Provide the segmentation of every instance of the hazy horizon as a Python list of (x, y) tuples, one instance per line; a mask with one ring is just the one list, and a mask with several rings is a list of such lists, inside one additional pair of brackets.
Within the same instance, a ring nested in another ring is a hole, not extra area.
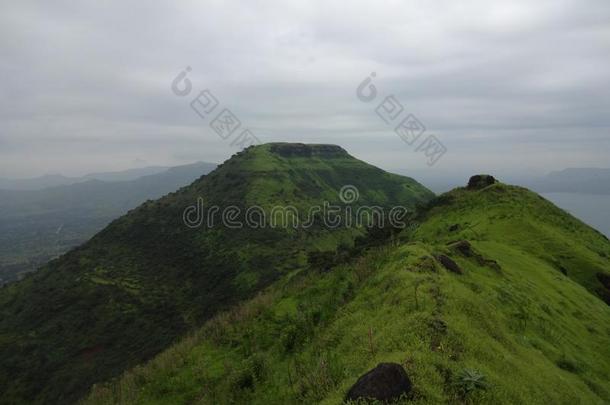
[[(566, 167), (553, 170), (542, 170), (533, 173), (529, 170), (525, 169), (509, 169), (494, 171), (469, 170), (464, 168), (458, 172), (447, 169), (414, 168), (410, 169), (403, 167), (388, 166), (382, 162), (376, 165), (389, 172), (410, 176), (416, 178), (422, 175), (427, 177), (440, 179), (447, 178), (462, 178), (466, 181), (468, 176), (480, 173), (486, 173), (500, 177), (505, 176), (511, 179), (528, 177), (533, 179), (539, 177), (555, 172), (571, 169), (594, 169), (606, 170), (610, 169), (610, 165), (601, 165), (597, 167)], [(154, 162), (139, 161), (135, 161), (123, 166), (119, 166), (109, 167), (105, 170), (100, 170), (88, 169), (84, 167), (77, 170), (67, 172), (55, 171), (51, 169), (49, 171), (36, 173), (28, 176), (0, 176), (0, 178), (8, 180), (25, 180), (48, 176), (61, 176), (69, 178), (79, 178), (94, 174), (120, 172), (140, 169), (153, 168), (169, 168), (200, 163), (220, 164), (229, 159), (237, 150), (232, 152), (223, 159), (218, 161), (210, 161), (202, 159), (190, 161), (186, 161), (175, 164), (158, 164)], [(360, 159), (366, 161), (366, 159), (355, 156)]]

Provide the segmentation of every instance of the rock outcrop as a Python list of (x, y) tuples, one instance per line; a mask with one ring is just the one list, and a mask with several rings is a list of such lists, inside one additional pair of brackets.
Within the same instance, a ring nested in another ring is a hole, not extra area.
[(494, 184), (498, 181), (492, 176), (483, 174), (484, 175), (475, 175), (470, 178), (468, 184), (467, 189), (472, 190), (479, 190)]
[(347, 152), (342, 148), (340, 146), (327, 144), (314, 144), (292, 143), (272, 143), (270, 147), (271, 152), (284, 157), (310, 157), (314, 156), (327, 157), (331, 157), (348, 156)]
[(362, 376), (357, 381), (350, 389), (347, 394), (345, 400), (348, 401), (367, 400), (390, 401), (399, 399), (402, 395), (407, 394), (411, 391), (412, 385), (407, 373), (401, 365), (394, 363), (380, 363), (379, 365)]
[(464, 274), (464, 271), (462, 269), (454, 260), (447, 256), (443, 254), (439, 254), (434, 257), (441, 263), (444, 267), (449, 271), (456, 274)]

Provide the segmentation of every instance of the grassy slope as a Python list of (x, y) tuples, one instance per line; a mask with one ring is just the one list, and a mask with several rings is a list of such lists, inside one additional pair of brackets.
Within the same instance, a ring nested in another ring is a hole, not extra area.
[[(406, 201), (409, 206), (429, 200), (432, 194), (412, 180), (402, 176), (386, 175), (381, 170), (353, 158), (342, 150), (332, 156), (318, 155), (309, 158), (283, 157), (271, 151), (272, 145), (263, 145), (240, 153), (191, 185), (155, 201), (146, 203), (115, 221), (84, 245), (68, 253), (37, 272), (0, 290), (0, 403), (71, 403), (85, 393), (93, 382), (107, 379), (153, 356), (187, 331), (200, 325), (218, 311), (252, 295), (281, 276), (304, 265), (307, 250), (332, 249), (342, 242), (350, 242), (360, 231), (350, 230), (330, 231), (319, 225), (305, 231), (274, 229), (189, 229), (182, 221), (183, 210), (202, 196), (207, 207), (216, 204), (220, 206), (257, 204), (266, 207), (278, 204), (295, 203), (305, 208), (310, 204), (319, 204), (328, 196), (335, 202), (340, 185), (351, 184), (356, 173), (363, 189), (370, 190), (362, 200), (390, 204)], [(258, 193), (263, 185), (266, 193)]]
[[(96, 386), (86, 403), (91, 404), (130, 403), (154, 404), (175, 403), (340, 403), (347, 390), (360, 375), (383, 360), (403, 363), (415, 386), (409, 403), (430, 404), (453, 402), (463, 403), (598, 404), (610, 402), (610, 308), (584, 287), (595, 290), (591, 272), (610, 271), (610, 266), (603, 256), (610, 254), (610, 244), (594, 231), (524, 189), (497, 184), (483, 191), (456, 190), (442, 197), (442, 204), (431, 209), (408, 243), (377, 248), (325, 274), (305, 270), (284, 278), (253, 300), (208, 322), (201, 330), (147, 363), (125, 374), (118, 382)], [(460, 371), (468, 367), (485, 374), (489, 387), (464, 396), (455, 383)], [(466, 272), (463, 276), (447, 272), (431, 257), (440, 251), (454, 258)], [(445, 242), (468, 238), (479, 257), (465, 257)], [(568, 269), (568, 277), (557, 268), (560, 264)], [(449, 226), (459, 223), (459, 229), (449, 233)], [(501, 268), (495, 266), (484, 260), (495, 260)]]
[[(420, 218), (427, 223), (415, 235), (418, 240), (437, 243), (453, 241), (461, 237), (473, 240), (489, 240), (516, 247), (550, 264), (604, 299), (610, 304), (610, 291), (605, 290), (595, 275), (608, 269), (610, 250), (607, 238), (537, 194), (519, 187), (496, 184), (482, 191), (472, 192), (466, 189), (457, 189), (445, 195), (436, 203), (441, 205), (434, 210), (425, 218)], [(450, 227), (457, 224), (457, 230), (452, 232)], [(449, 204), (449, 209), (445, 208), (442, 204)]]

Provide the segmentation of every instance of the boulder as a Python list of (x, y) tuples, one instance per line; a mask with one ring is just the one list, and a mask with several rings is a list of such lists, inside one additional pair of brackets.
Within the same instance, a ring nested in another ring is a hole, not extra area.
[(467, 189), (472, 190), (479, 190), (494, 184), (498, 181), (493, 176), (489, 175), (475, 175), (470, 178), (468, 184)]
[(475, 255), (472, 249), (471, 243), (466, 240), (461, 240), (449, 245), (456, 250), (461, 254), (466, 257), (472, 257)]
[(435, 256), (438, 261), (449, 271), (458, 274), (463, 274), (464, 272), (458, 264), (453, 260), (449, 257), (443, 254), (439, 254)]
[[(448, 246), (452, 249), (456, 251), (464, 257), (470, 258), (474, 258), (480, 266), (486, 266), (498, 272), (501, 272), (501, 268), (500, 264), (496, 261), (492, 259), (488, 259), (483, 256), (474, 249), (469, 241), (465, 240), (461, 240), (449, 243)], [(440, 261), (438, 257), (436, 258)]]
[(389, 401), (398, 400), (403, 394), (407, 394), (412, 390), (412, 385), (405, 370), (401, 365), (394, 363), (380, 363), (379, 365), (362, 376), (355, 383), (348, 392), (345, 399), (347, 401), (368, 400)]

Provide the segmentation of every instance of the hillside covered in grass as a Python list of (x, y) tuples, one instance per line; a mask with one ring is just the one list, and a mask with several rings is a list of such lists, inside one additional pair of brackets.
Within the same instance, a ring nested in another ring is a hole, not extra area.
[(402, 364), (412, 383), (412, 389), (400, 402), (416, 404), (463, 403), (476, 404), (605, 404), (610, 402), (610, 307), (605, 302), (610, 272), (610, 244), (603, 236), (532, 192), (522, 188), (500, 184), (457, 189), (436, 199), (419, 215), (417, 228), (405, 231), (399, 239), (381, 241), (370, 235), (360, 240), (348, 254), (339, 250), (331, 271), (312, 264), (283, 277), (249, 301), (214, 317), (195, 333), (148, 362), (125, 373), (120, 379), (94, 386), (86, 404), (213, 404), (236, 403), (269, 404), (308, 403), (339, 404), (359, 377), (382, 361)]
[(244, 211), (253, 204), (268, 212), (275, 206), (291, 205), (302, 211), (326, 203), (340, 204), (339, 192), (345, 184), (359, 187), (361, 203), (385, 207), (401, 204), (411, 208), (429, 201), (435, 195), (412, 179), (388, 173), (354, 158), (341, 148), (333, 145), (269, 144), (249, 148), (234, 156), (208, 175), (203, 176), (192, 184), (155, 201), (149, 201), (116, 220), (86, 243), (55, 260), (25, 279), (0, 289), (0, 403), (74, 403), (88, 391), (93, 383), (106, 380), (150, 358), (217, 313), (254, 294), (284, 276), (304, 266), (310, 251), (333, 251), (339, 244), (350, 245), (362, 230), (345, 227), (328, 229), (318, 216), (308, 228), (277, 227), (226, 227), (205, 223), (198, 226), (186, 225), (184, 218), (185, 210), (201, 203), (206, 207), (237, 207)]

